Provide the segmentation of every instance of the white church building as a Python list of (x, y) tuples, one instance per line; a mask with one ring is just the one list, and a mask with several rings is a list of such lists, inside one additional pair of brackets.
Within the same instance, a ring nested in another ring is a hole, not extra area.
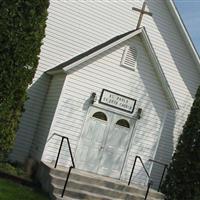
[[(133, 164), (136, 156), (140, 156), (153, 180), (156, 188), (162, 174), (163, 166), (149, 160), (154, 160), (164, 163), (169, 164), (180, 134), (189, 112), (197, 89), (200, 84), (200, 66), (199, 57), (177, 10), (172, 0), (149, 0), (145, 8), (142, 0), (133, 0), (121, 1), (107, 0), (81, 1), (51, 0), (48, 14), (46, 33), (41, 49), (39, 65), (32, 84), (28, 89), (29, 99), (26, 103), (24, 112), (21, 120), (12, 154), (10, 159), (24, 163), (29, 158), (51, 164), (55, 164), (61, 141), (61, 136), (69, 137), (76, 168), (88, 172), (126, 181), (129, 179)], [(64, 141), (58, 162), (59, 166), (70, 166), (71, 162), (66, 141)], [(147, 178), (139, 161), (133, 176), (133, 182), (140, 184), (147, 184)], [(139, 10), (143, 7), (143, 11)]]

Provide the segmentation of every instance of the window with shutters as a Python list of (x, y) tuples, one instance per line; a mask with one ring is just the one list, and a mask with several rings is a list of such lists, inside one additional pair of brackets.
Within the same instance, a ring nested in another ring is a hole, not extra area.
[(137, 52), (135, 48), (136, 47), (132, 47), (128, 46), (127, 47), (126, 46), (122, 57), (121, 64), (123, 66), (130, 69), (135, 70), (137, 58)]

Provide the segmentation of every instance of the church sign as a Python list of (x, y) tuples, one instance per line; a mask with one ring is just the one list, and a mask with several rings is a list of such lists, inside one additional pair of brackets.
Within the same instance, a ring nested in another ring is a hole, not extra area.
[(116, 108), (122, 110), (126, 112), (133, 113), (135, 107), (136, 101), (136, 100), (131, 98), (114, 92), (104, 89), (103, 88), (100, 98), (99, 103), (110, 106), (111, 107)]

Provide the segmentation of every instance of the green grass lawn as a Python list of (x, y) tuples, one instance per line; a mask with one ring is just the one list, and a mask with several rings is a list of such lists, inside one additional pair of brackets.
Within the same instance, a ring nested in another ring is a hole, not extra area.
[(48, 200), (47, 194), (46, 196), (43, 192), (42, 192), (33, 188), (28, 187), (24, 186), (21, 185), (8, 180), (2, 179), (0, 179), (0, 200)]

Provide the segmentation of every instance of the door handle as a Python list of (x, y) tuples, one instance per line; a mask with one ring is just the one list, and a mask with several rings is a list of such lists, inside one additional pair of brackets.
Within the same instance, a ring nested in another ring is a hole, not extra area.
[(99, 149), (99, 151), (103, 149), (105, 147), (101, 146)]

